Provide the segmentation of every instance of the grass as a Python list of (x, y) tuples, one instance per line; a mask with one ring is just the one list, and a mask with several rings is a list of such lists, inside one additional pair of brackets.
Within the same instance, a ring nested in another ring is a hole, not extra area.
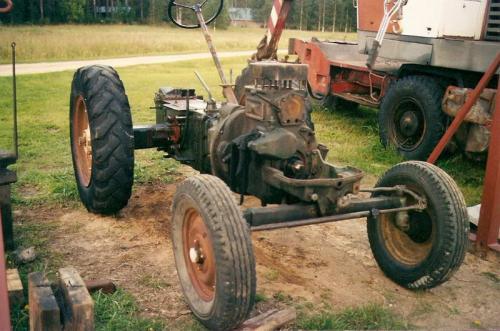
[[(15, 41), (18, 46), (18, 62), (33, 62), (122, 57), (129, 56), (160, 55), (178, 53), (206, 52), (207, 48), (199, 30), (184, 30), (166, 25), (155, 26), (137, 25), (52, 25), (48, 26), (2, 26), (0, 33), (0, 62), (5, 63), (10, 62), (10, 42)], [(219, 51), (254, 50), (265, 33), (265, 28), (237, 28), (233, 27), (226, 30), (212, 30), (215, 43)], [(310, 38), (314, 36), (324, 39), (354, 40), (356, 35), (352, 33), (348, 34), (340, 33), (289, 30), (285, 30), (281, 39), (280, 48), (287, 48), (289, 37), (304, 38)]]
[(296, 327), (305, 330), (401, 330), (410, 329), (409, 325), (403, 321), (401, 317), (395, 314), (386, 308), (376, 304), (371, 304), (366, 306), (349, 308), (339, 312), (335, 312), (330, 310), (312, 313), (299, 312)]
[(165, 330), (166, 326), (163, 321), (137, 317), (139, 309), (132, 295), (120, 289), (110, 295), (106, 295), (99, 292), (93, 295), (93, 297), (95, 304), (95, 326), (97, 331), (130, 331), (141, 330), (148, 331)]

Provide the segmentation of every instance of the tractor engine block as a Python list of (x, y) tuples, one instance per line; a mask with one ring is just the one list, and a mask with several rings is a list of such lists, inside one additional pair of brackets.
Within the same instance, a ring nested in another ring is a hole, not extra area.
[(135, 128), (136, 148), (153, 145), (166, 152), (166, 157), (171, 157), (204, 173), (212, 174), (222, 179), (233, 191), (242, 195), (253, 195), (261, 199), (263, 204), (307, 202), (317, 203), (321, 214), (331, 213), (337, 205), (339, 197), (358, 191), (362, 173), (354, 168), (337, 168), (325, 162), (328, 149), (323, 145), (317, 143), (314, 131), (306, 124), (307, 65), (270, 62), (250, 63), (253, 84), (246, 86), (245, 106), (226, 103), (219, 105), (212, 101), (206, 101), (196, 95), (193, 89), (161, 88), (156, 95), (157, 124), (152, 128), (145, 128), (143, 134)]

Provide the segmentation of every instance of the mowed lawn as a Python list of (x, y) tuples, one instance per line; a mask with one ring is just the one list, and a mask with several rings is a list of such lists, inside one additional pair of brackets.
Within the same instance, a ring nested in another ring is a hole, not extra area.
[[(78, 201), (72, 170), (69, 140), (68, 111), (70, 86), (73, 72), (62, 72), (49, 74), (20, 76), (18, 79), (20, 148), (21, 157), (17, 167), (20, 180), (15, 189), (15, 198), (18, 203), (35, 203), (50, 202), (69, 203)], [(319, 108), (314, 111), (314, 117), (319, 141), (330, 147), (329, 162), (358, 167), (367, 173), (367, 182), (372, 185), (380, 175), (401, 160), (393, 151), (384, 149), (379, 142), (376, 110), (362, 107), (358, 111), (350, 112), (340, 109), (333, 112)], [(199, 93), (205, 94), (195, 77), (193, 71), (198, 70), (212, 88), (216, 96), (221, 96), (216, 73), (210, 60), (187, 61), (174, 64), (137, 66), (119, 69), (119, 72), (127, 91), (132, 109), (134, 124), (154, 122), (155, 115), (152, 109), (154, 92), (161, 86), (195, 87)], [(472, 162), (460, 154), (445, 156), (439, 163), (459, 184), (466, 197), (469, 204), (476, 203), (480, 200), (485, 163)], [(168, 175), (176, 163), (172, 161), (165, 161), (160, 153), (152, 150), (137, 152), (136, 180), (140, 182), (169, 180)], [(4, 118), (11, 106), (11, 87), (9, 78), (0, 78), (0, 117)], [(224, 68), (239, 72), (246, 64), (246, 58), (223, 59)], [(3, 130), (0, 136), (8, 136), (10, 132)]]
[[(205, 52), (207, 48), (200, 30), (186, 30), (166, 25), (157, 26), (139, 25), (72, 25), (30, 26), (1, 26), (0, 31), (0, 63), (6, 63), (10, 62), (10, 42), (15, 41), (18, 46), (18, 62), (31, 62), (54, 61), (152, 55), (174, 54), (200, 52)], [(240, 28), (232, 27), (226, 30), (211, 30), (217, 50), (224, 51), (254, 50), (267, 30), (263, 28)], [(288, 45), (288, 41), (290, 37), (309, 39), (314, 36), (321, 39), (336, 40), (355, 40), (357, 34), (290, 30), (284, 30), (279, 47), (286, 49)]]

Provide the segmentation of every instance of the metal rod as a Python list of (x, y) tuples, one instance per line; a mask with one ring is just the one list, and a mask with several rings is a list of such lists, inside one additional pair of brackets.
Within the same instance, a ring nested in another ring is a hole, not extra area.
[(209, 87), (202, 77), (199, 73), (198, 71), (194, 71), (195, 74), (197, 78), (202, 85), (203, 87), (206, 91), (208, 95), (208, 97), (210, 101), (214, 100), (210, 89)]
[(326, 223), (335, 222), (352, 219), (367, 217), (371, 215), (371, 211), (365, 211), (361, 212), (351, 213), (346, 214), (322, 217), (318, 218), (303, 220), (287, 222), (277, 223), (259, 226), (251, 227), (251, 231), (255, 232), (267, 230), (271, 230), (285, 228), (289, 228), (303, 226), (319, 224)]
[(238, 104), (238, 102), (233, 89), (228, 83), (223, 70), (221, 63), (214, 45), (209, 31), (204, 19), (200, 6), (195, 7), (195, 12), (200, 25), (204, 36), (216, 67), (221, 80), (223, 89), (223, 93), (229, 103)]
[(495, 60), (491, 64), (486, 71), (478, 84), (471, 94), (467, 98), (465, 103), (459, 111), (451, 124), (428, 159), (427, 162), (434, 164), (440, 156), (447, 145), (457, 131), (467, 115), (470, 111), (491, 79), (495, 74), (500, 64), (500, 51), (496, 56)]
[(11, 45), (12, 49), (12, 69), (13, 97), (13, 105), (14, 129), (13, 127), (14, 133), (14, 138), (15, 156), (17, 160), (19, 156), (18, 131), (18, 127), (17, 106), (17, 91), (16, 68), (16, 44), (14, 41)]

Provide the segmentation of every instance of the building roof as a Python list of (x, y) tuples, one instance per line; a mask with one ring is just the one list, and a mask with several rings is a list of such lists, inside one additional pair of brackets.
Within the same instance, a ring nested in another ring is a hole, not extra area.
[(241, 8), (233, 7), (228, 9), (229, 15), (232, 21), (254, 21), (254, 17), (253, 12), (251, 8)]

